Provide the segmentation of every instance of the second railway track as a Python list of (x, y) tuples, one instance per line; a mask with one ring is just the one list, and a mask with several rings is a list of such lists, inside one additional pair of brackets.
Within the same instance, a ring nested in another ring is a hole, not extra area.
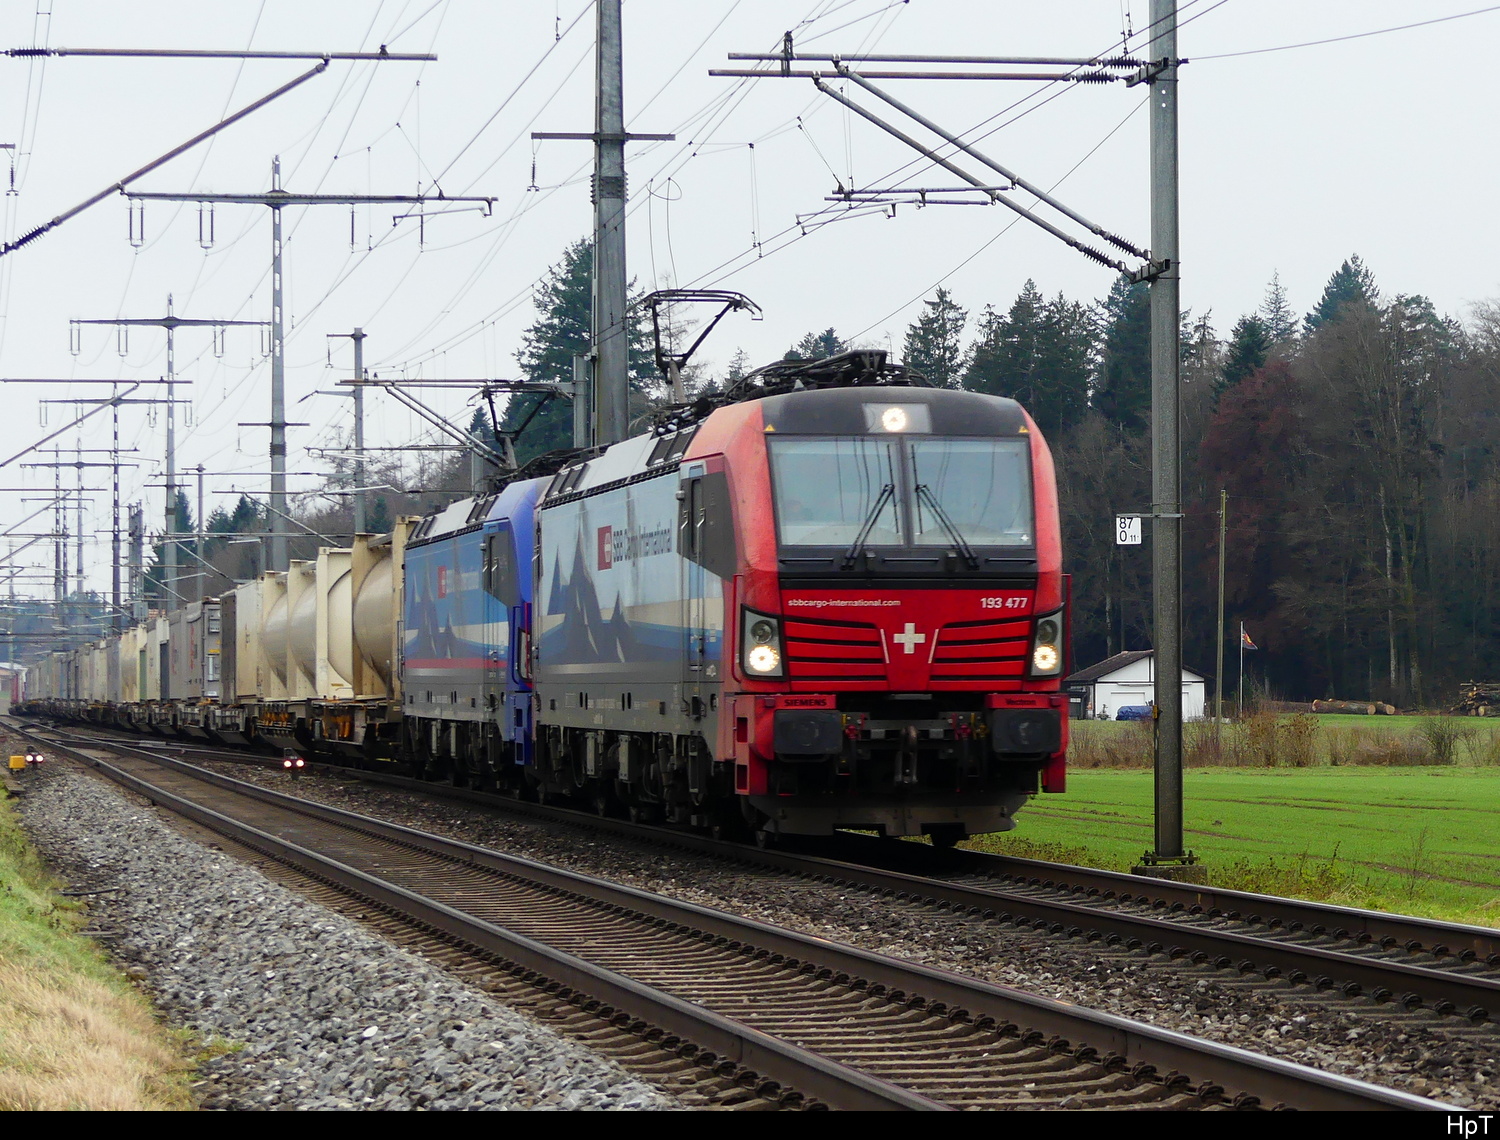
[[(137, 788), (155, 800), (202, 800), (196, 809), (172, 805), (275, 855), (386, 908), (409, 909), (415, 922), (460, 942), (496, 953), (518, 971), (547, 978), (585, 1010), (652, 1025), (687, 1054), (755, 1087), (766, 1098), (843, 1107), (1252, 1106), (1438, 1108), (1436, 1103), (1216, 1044), (858, 950), (346, 813), (154, 758), (116, 765), (166, 771)], [(230, 802), (249, 797), (259, 822), (231, 822)]]

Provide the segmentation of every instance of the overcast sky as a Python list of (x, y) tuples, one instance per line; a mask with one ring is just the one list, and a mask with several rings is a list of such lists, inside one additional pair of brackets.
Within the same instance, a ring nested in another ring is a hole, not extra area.
[[(288, 399), (292, 472), (320, 469), (303, 448), (338, 444), (348, 429), (349, 401), (314, 394), (348, 373), (350, 343), (327, 335), (365, 328), (368, 366), (383, 375), (511, 378), (535, 283), (590, 226), (588, 143), (530, 140), (531, 130), (592, 130), (594, 14), (585, 0), (136, 0), (43, 0), (0, 6), (0, 46), (432, 51), (436, 63), (340, 63), (132, 187), (167, 192), (263, 193), (280, 154), (285, 188), (302, 193), (491, 195), (495, 209), (392, 224), (399, 207), (287, 209)], [(910, 208), (845, 216), (823, 199), (837, 186), (949, 186), (954, 180), (799, 80), (709, 78), (730, 51), (770, 51), (789, 28), (806, 51), (1078, 56), (1117, 49), (1124, 31), (1147, 25), (1147, 0), (626, 0), (626, 125), (637, 132), (676, 132), (676, 142), (630, 145), (629, 268), (638, 285), (737, 288), (761, 304), (764, 321), (729, 316), (702, 352), (719, 367), (740, 347), (762, 364), (813, 328), (899, 349), (904, 330), (939, 283), (972, 312), (1007, 306), (1028, 277), (1045, 292), (1088, 301), (1106, 294), (1113, 276), (999, 206)], [(1309, 310), (1340, 260), (1359, 252), (1386, 293), (1421, 293), (1455, 317), (1500, 292), (1494, 205), (1494, 58), (1500, 43), (1500, 9), (1460, 0), (1180, 0), (1183, 304), (1225, 333), (1278, 272), (1298, 314)], [(70, 320), (160, 316), (170, 293), (180, 317), (265, 320), (269, 310), (269, 214), (262, 206), (218, 206), (204, 250), (197, 206), (148, 203), (142, 243), (133, 247), (125, 200), (115, 195), (0, 261), (0, 376), (154, 378), (165, 370), (164, 333), (133, 328), (126, 346), (97, 326), (70, 343)], [(14, 192), (4, 198), (4, 240), (16, 239), (312, 66), (294, 61), (63, 59), (0, 58), (1, 142), (15, 142)], [(1034, 183), (1141, 246), (1149, 244), (1144, 88), (892, 80), (886, 87)], [(269, 370), (256, 329), (229, 329), (221, 358), (207, 330), (180, 330), (176, 362), (193, 404), (179, 421), (179, 467), (208, 466), (210, 491), (265, 490), (267, 432), (269, 405)], [(8, 385), (4, 458), (67, 421), (70, 411), (38, 400), (108, 395), (107, 387)], [(125, 473), (125, 500), (146, 499), (148, 525), (160, 528), (162, 420), (130, 407), (121, 432), (144, 465)], [(108, 588), (109, 497), (95, 494), (85, 522), (89, 587)], [(427, 439), (423, 424), (376, 396), (368, 419), (372, 444)], [(34, 453), (5, 467), (0, 486), (51, 485), (51, 471), (20, 468)], [(107, 413), (56, 443), (108, 447)], [(0, 491), (0, 517), (9, 527), (37, 505)], [(1464, 13), (1475, 14), (1380, 35), (1288, 48)], [(51, 566), (42, 542), (16, 560)], [(17, 592), (49, 596), (50, 583), (22, 580)], [(88, 486), (107, 487), (108, 472), (90, 471)], [(210, 493), (209, 511), (233, 497)]]

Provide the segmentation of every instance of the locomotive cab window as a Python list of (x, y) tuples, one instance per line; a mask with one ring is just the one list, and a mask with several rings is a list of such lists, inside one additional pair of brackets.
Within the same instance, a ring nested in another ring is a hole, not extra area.
[(908, 471), (912, 482), (913, 543), (918, 546), (949, 545), (954, 541), (949, 529), (957, 530), (970, 545), (997, 546), (1030, 546), (1032, 542), (1032, 507), (1029, 445), (1023, 440), (987, 439), (922, 439), (907, 444)]
[(897, 500), (897, 454), (891, 441), (851, 436), (847, 438), (783, 438), (769, 441), (779, 540), (784, 545), (846, 546), (854, 542), (867, 525), (866, 545), (902, 545), (904, 540)]

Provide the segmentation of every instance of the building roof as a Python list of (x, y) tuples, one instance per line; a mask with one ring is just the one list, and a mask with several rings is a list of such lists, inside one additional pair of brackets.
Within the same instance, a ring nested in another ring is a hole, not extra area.
[[(1090, 682), (1100, 680), (1128, 666), (1155, 655), (1153, 649), (1118, 653), (1094, 665), (1074, 673), (1065, 679), (1064, 684)], [(1204, 679), (1200, 673), (1183, 665), (1183, 674), (1191, 674), (1199, 679)]]
[(1153, 650), (1128, 651), (1117, 654), (1067, 677), (1065, 683), (1094, 681), (1136, 662), (1152, 656)]

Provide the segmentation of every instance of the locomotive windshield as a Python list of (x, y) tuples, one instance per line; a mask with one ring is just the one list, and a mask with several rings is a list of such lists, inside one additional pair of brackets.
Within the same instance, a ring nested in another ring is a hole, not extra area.
[(1025, 439), (904, 437), (811, 437), (768, 438), (780, 544), (784, 546), (887, 547), (983, 546), (1028, 547), (1034, 543), (1029, 444)]

